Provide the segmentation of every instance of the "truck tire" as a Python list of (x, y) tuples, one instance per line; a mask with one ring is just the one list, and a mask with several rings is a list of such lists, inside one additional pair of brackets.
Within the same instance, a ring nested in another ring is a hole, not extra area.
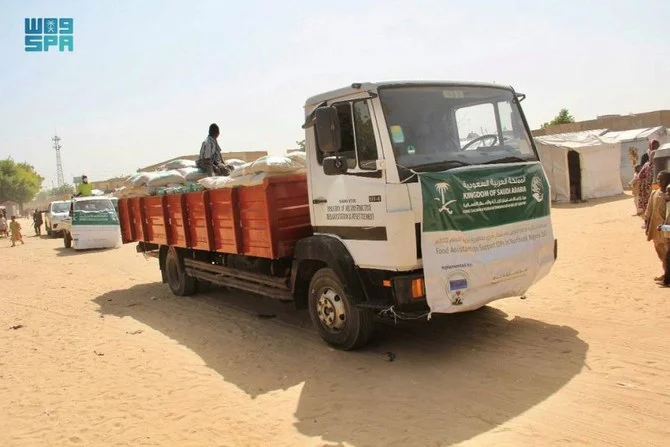
[(192, 295), (196, 292), (197, 284), (197, 280), (186, 273), (176, 250), (169, 249), (165, 261), (165, 269), (168, 286), (174, 295), (179, 296), (187, 296)]
[(54, 234), (51, 228), (51, 226), (46, 226), (46, 230), (47, 234), (49, 237), (53, 237)]
[(68, 233), (70, 232), (65, 232), (63, 237), (64, 241), (64, 247), (68, 249), (72, 247), (72, 239), (70, 234)]
[(329, 344), (339, 349), (350, 350), (363, 346), (371, 337), (373, 330), (373, 313), (368, 309), (360, 309), (355, 306), (350, 298), (344, 293), (344, 289), (336, 273), (331, 268), (322, 268), (316, 272), (311, 281), (308, 298), (309, 311), (312, 321), (321, 337)]

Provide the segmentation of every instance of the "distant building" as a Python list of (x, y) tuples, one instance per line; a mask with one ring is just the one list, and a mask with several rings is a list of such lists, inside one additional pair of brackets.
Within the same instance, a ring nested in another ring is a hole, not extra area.
[(597, 119), (557, 125), (551, 126), (545, 129), (538, 129), (532, 131), (533, 136), (538, 136), (586, 131), (600, 129), (607, 129), (611, 131), (623, 131), (633, 129), (653, 128), (659, 126), (670, 127), (670, 110), (659, 110), (657, 111), (627, 115), (601, 115)]

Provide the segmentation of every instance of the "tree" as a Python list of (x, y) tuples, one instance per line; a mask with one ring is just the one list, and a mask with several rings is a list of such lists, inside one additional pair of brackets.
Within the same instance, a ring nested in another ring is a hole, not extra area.
[(48, 190), (48, 194), (50, 197), (54, 197), (66, 195), (70, 195), (74, 194), (75, 190), (74, 186), (66, 183), (62, 185), (63, 186), (53, 188)]
[(298, 146), (299, 150), (304, 152), (305, 150), (305, 140), (303, 139), (304, 140), (296, 141), (296, 143)]
[(542, 126), (543, 130), (544, 129), (554, 125), (563, 124), (574, 123), (575, 121), (574, 117), (569, 113), (568, 109), (562, 108), (559, 113), (553, 120), (549, 122), (545, 122)]
[(33, 199), (39, 190), (44, 179), (36, 172), (33, 166), (26, 163), (16, 163), (10, 158), (4, 160), (0, 160), (0, 203), (9, 200), (22, 204), (28, 202)]

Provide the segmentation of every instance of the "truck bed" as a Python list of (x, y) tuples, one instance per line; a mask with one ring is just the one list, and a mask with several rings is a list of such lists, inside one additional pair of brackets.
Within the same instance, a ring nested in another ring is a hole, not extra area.
[(296, 241), (312, 234), (308, 200), (306, 175), (267, 177), (261, 185), (221, 189), (189, 193), (119, 199), (119, 213), (123, 243), (141, 242), (248, 256), (277, 259), (291, 256)]

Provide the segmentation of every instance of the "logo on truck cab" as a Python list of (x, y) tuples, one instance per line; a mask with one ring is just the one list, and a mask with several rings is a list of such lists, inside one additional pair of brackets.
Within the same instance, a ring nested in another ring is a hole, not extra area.
[(440, 182), (435, 185), (436, 191), (441, 197), (434, 199), (441, 202), (441, 206), (438, 212), (442, 212), (446, 211), (450, 214), (453, 214), (453, 210), (448, 207), (457, 200), (446, 200), (445, 196), (451, 189), (451, 188), (448, 182)]

